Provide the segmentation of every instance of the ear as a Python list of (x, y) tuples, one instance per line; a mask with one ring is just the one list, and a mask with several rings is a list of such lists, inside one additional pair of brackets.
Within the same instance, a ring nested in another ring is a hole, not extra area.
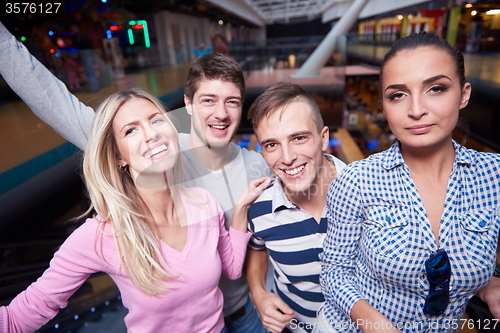
[(330, 140), (329, 133), (329, 128), (326, 126), (324, 126), (320, 133), (322, 144), (322, 151), (324, 152), (328, 149), (329, 143), (329, 138)]
[(462, 94), (461, 98), (460, 109), (462, 109), (466, 107), (469, 101), (471, 93), (471, 84), (468, 82), (466, 82), (463, 87), (462, 90)]
[(117, 158), (117, 164), (121, 167), (125, 167), (129, 164), (120, 156), (118, 157)]
[(192, 104), (190, 100), (187, 95), (184, 94), (184, 101), (186, 108), (187, 113), (192, 116)]

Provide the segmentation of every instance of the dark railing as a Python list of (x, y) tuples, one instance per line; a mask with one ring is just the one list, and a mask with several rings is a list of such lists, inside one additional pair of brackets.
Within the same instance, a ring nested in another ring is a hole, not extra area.
[[(87, 204), (84, 194), (85, 193), (79, 173), (81, 158), (77, 154), (0, 196), (0, 256), (2, 260), (0, 264), (0, 305), (7, 305), (16, 295), (24, 290), (33, 282), (42, 275), (54, 253), (67, 237), (80, 223), (67, 221), (83, 212)], [(55, 318), (42, 328), (38, 332), (70, 332), (90, 321), (97, 320), (105, 311), (114, 310), (121, 305), (118, 289), (107, 275), (99, 273), (91, 276), (70, 299), (67, 307), (61, 310)]]

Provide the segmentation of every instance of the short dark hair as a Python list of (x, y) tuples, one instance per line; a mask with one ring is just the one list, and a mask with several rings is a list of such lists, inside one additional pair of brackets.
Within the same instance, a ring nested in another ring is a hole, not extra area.
[(189, 71), (185, 86), (185, 94), (191, 102), (198, 88), (198, 83), (202, 80), (221, 80), (221, 81), (234, 83), (240, 90), (242, 100), (244, 100), (245, 94), (245, 85), (243, 72), (237, 62), (232, 58), (226, 55), (215, 53), (209, 53), (198, 58), (194, 61)]
[(324, 128), (324, 123), (319, 109), (315, 101), (310, 94), (308, 94), (304, 88), (298, 84), (290, 82), (280, 82), (270, 87), (253, 102), (248, 112), (248, 119), (250, 119), (254, 128), (255, 129), (264, 117), (269, 115), (279, 109), (283, 110), (288, 105), (295, 100), (300, 99), (308, 104), (311, 108), (314, 119), (319, 133)]
[(460, 82), (460, 86), (463, 87), (466, 81), (465, 72), (464, 58), (462, 54), (459, 50), (452, 46), (444, 39), (432, 33), (422, 32), (418, 33), (414, 33), (395, 42), (384, 57), (381, 67), (380, 76), (382, 78), (383, 69), (386, 63), (400, 52), (404, 50), (414, 50), (420, 47), (434, 47), (443, 50), (449, 54), (455, 63)]

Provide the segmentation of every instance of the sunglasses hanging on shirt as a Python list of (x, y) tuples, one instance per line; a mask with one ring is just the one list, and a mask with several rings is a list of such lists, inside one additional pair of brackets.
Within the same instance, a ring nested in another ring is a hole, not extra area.
[(451, 264), (445, 249), (440, 249), (430, 255), (430, 257), (425, 261), (426, 276), (430, 286), (428, 295), (425, 300), (424, 309), (424, 313), (430, 315), (439, 315), (444, 313), (449, 303), (449, 285), (451, 274)]

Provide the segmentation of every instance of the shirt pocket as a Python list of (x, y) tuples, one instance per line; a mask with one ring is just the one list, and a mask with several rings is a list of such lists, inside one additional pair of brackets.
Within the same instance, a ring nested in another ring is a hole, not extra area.
[(368, 250), (376, 254), (391, 258), (395, 257), (399, 257), (407, 253), (408, 241), (408, 228), (409, 210), (404, 206), (370, 206), (367, 210), (365, 220), (363, 223), (364, 245)]
[(460, 220), (462, 229), (467, 256), (470, 261), (477, 265), (489, 267), (495, 262), (498, 237), (494, 224), (499, 223), (498, 218), (498, 212), (493, 208), (491, 209), (470, 211), (463, 215)]

